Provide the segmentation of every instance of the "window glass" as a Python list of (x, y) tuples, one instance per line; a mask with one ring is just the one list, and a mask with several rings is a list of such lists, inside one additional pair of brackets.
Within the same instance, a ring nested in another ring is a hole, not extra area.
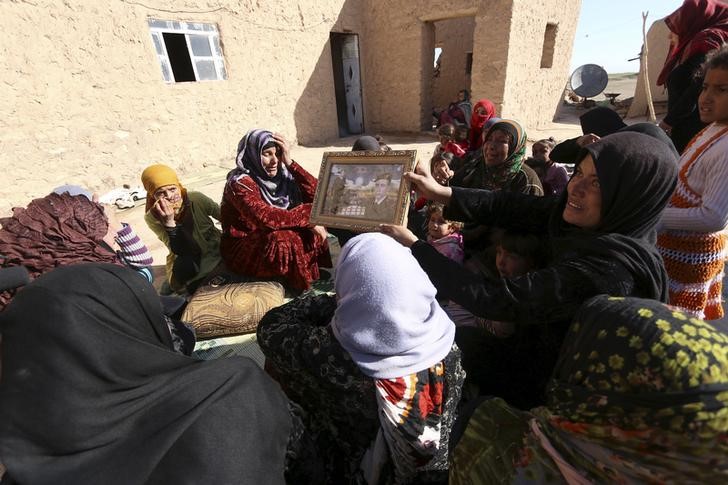
[(208, 60), (199, 60), (195, 62), (198, 76), (198, 80), (214, 80), (218, 79), (217, 74), (215, 67), (214, 61)]
[(209, 42), (207, 35), (194, 35), (190, 34), (188, 36), (193, 55), (198, 56), (204, 56), (208, 57), (212, 55)]

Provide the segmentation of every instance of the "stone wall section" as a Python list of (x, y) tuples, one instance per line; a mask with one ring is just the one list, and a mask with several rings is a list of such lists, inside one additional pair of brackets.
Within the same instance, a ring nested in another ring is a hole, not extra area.
[[(508, 45), (501, 46), (509, 51), (501, 111), (501, 117), (512, 117), (522, 122), (526, 127), (539, 128), (552, 120), (561, 101), (568, 77), (573, 44), (581, 4), (581, 0), (514, 0)], [(552, 68), (542, 68), (541, 64), (546, 27), (548, 23), (557, 25)]]
[[(5, 214), (10, 207), (43, 195), (60, 184), (77, 183), (102, 192), (125, 183), (138, 185), (140, 171), (150, 163), (167, 163), (183, 174), (210, 164), (233, 167), (237, 141), (249, 128), (262, 127), (278, 130), (292, 140), (309, 141), (338, 137), (329, 36), (331, 30), (358, 29), (360, 3), (341, 0), (300, 0), (295, 3), (227, 0), (205, 1), (148, 0), (144, 2), (100, 2), (96, 0), (38, 0), (0, 2), (0, 30), (5, 33), (2, 49), (3, 101), (0, 105), (0, 165), (6, 180), (0, 187), (0, 214)], [(218, 25), (228, 80), (169, 84), (164, 83), (147, 22), (148, 18), (212, 23)]]
[[(0, 169), (6, 175), (0, 189), (0, 216), (61, 184), (75, 183), (103, 193), (122, 184), (138, 185), (142, 169), (152, 163), (168, 163), (183, 176), (207, 166), (233, 167), (237, 141), (251, 127), (275, 129), (293, 141), (312, 146), (339, 138), (329, 35), (333, 32), (359, 34), (365, 132), (371, 133), (416, 132), (429, 126), (432, 108), (441, 101), (433, 90), (432, 69), (436, 22), (469, 18), (474, 25), (471, 89), (474, 101), (485, 96), (496, 104), (499, 114), (516, 117), (528, 127), (553, 117), (565, 80), (581, 0), (298, 0), (291, 2), (251, 0), (160, 0), (100, 2), (96, 0), (8, 0), (0, 3), (0, 29), (5, 33), (0, 64), (4, 76), (0, 114)], [(218, 26), (228, 80), (165, 84), (147, 23), (149, 19), (209, 23)], [(559, 24), (552, 69), (539, 67), (546, 21)], [(447, 91), (448, 100), (459, 87)]]

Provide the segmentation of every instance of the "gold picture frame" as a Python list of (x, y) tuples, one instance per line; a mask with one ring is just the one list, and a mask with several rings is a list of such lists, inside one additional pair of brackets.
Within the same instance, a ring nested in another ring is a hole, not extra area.
[(410, 195), (409, 184), (402, 175), (413, 170), (416, 163), (416, 150), (385, 151), (324, 152), (310, 219), (313, 224), (362, 232), (376, 230), (381, 223), (400, 225), (405, 224), (409, 205)]

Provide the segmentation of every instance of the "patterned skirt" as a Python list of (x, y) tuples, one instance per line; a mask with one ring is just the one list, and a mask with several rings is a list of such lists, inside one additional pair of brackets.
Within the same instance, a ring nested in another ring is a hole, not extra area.
[(658, 235), (657, 247), (661, 254), (669, 277), (669, 303), (697, 317), (709, 320), (720, 319), (724, 315), (721, 303), (722, 282), (726, 255), (726, 242), (728, 238), (725, 232), (709, 233), (700, 233), (689, 231), (667, 231)]

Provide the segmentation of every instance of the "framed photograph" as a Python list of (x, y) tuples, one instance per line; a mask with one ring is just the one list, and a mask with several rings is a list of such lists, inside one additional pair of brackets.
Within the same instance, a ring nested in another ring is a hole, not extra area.
[(314, 224), (357, 231), (373, 231), (382, 223), (400, 225), (405, 223), (409, 204), (409, 184), (403, 179), (403, 174), (413, 170), (416, 163), (416, 150), (399, 151), (324, 152), (310, 220)]

